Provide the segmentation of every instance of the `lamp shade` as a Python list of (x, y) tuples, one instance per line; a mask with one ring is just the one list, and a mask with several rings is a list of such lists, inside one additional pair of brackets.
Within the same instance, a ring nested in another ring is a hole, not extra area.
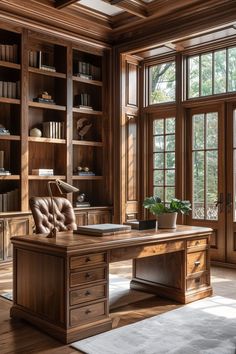
[(55, 182), (61, 194), (74, 192), (78, 192), (79, 190), (79, 189), (65, 182), (58, 179), (56, 179)]

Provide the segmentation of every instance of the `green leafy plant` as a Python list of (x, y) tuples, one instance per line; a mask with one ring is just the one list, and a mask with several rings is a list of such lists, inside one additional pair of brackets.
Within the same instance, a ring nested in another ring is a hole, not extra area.
[(150, 212), (156, 215), (166, 213), (171, 213), (175, 212), (184, 214), (188, 214), (191, 210), (191, 205), (190, 201), (186, 200), (180, 200), (176, 198), (171, 199), (170, 203), (168, 205), (163, 202), (158, 196), (153, 196), (145, 199), (143, 205), (145, 208), (150, 210)]

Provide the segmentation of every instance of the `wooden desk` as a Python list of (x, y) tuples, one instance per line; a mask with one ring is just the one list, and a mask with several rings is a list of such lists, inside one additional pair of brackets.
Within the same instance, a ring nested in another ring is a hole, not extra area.
[(209, 253), (209, 239), (212, 229), (200, 227), (178, 226), (176, 230), (164, 230), (156, 232), (148, 230), (144, 231), (133, 231), (129, 234), (101, 237), (97, 237), (74, 235), (69, 232), (60, 233), (56, 239), (50, 239), (42, 235), (15, 236), (11, 239), (13, 244), (13, 289), (14, 299), (11, 311), (11, 316), (25, 319), (63, 342), (68, 343), (111, 329), (111, 321), (109, 317), (108, 281), (109, 263), (133, 258), (133, 278), (131, 282), (131, 288), (143, 290), (176, 300), (182, 303), (187, 303), (211, 295)]

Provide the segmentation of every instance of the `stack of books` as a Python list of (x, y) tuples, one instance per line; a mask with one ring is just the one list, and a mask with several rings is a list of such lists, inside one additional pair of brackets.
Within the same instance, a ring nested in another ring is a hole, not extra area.
[(54, 170), (52, 169), (32, 169), (32, 175), (45, 176), (53, 176), (54, 174)]
[(14, 82), (0, 81), (0, 97), (11, 98), (20, 98), (20, 81)]
[(91, 80), (101, 80), (101, 71), (100, 67), (95, 66), (87, 62), (79, 61), (78, 61), (76, 70), (76, 75), (82, 78), (90, 79)]
[(5, 44), (0, 44), (0, 60), (4, 61), (17, 63), (18, 59), (18, 45), (16, 44), (11, 45)]
[(30, 50), (29, 53), (29, 66), (31, 67), (35, 67), (44, 70), (52, 72), (56, 72), (56, 69), (54, 65), (53, 64), (53, 54), (51, 53), (44, 52), (40, 51)]
[(0, 125), (0, 135), (10, 135), (9, 129), (8, 131), (5, 127), (1, 127)]
[(91, 105), (91, 95), (87, 93), (82, 93), (80, 94), (75, 96), (75, 105), (80, 108), (89, 109), (93, 109)]
[(12, 175), (11, 174), (11, 172), (7, 170), (3, 169), (5, 168), (0, 168), (0, 176)]
[(58, 122), (50, 121), (48, 122), (43, 122), (43, 137), (59, 139), (64, 139), (64, 122)]
[(5, 193), (0, 194), (0, 212), (15, 211), (19, 210), (18, 209), (19, 191), (20, 190), (16, 189)]

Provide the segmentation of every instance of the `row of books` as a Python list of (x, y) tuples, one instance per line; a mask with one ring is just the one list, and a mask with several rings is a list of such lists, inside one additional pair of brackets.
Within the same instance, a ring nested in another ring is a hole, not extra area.
[(89, 79), (97, 80), (101, 80), (101, 71), (100, 67), (95, 66), (87, 62), (79, 61), (78, 60), (76, 71), (75, 69), (76, 73), (77, 76)]
[(43, 122), (43, 137), (59, 139), (64, 139), (65, 135), (65, 131), (64, 133), (65, 127), (64, 122), (58, 122), (50, 121), (48, 122)]
[(34, 67), (48, 71), (55, 72), (56, 72), (56, 69), (54, 65), (53, 64), (53, 59), (50, 53), (40, 51), (30, 50), (29, 53), (29, 65), (30, 67)]
[(16, 211), (18, 210), (19, 196), (19, 189), (17, 189), (4, 193), (0, 194), (0, 212)]
[(0, 82), (0, 97), (11, 98), (20, 98), (20, 81), (15, 82), (1, 81)]
[(5, 44), (0, 44), (0, 60), (4, 61), (17, 63), (18, 59), (18, 45), (16, 44), (11, 45)]
[(44, 169), (40, 168), (42, 169), (32, 169), (32, 175), (45, 176), (53, 176), (54, 174), (54, 170), (52, 169)]
[(91, 104), (91, 95), (87, 93), (82, 93), (80, 94), (75, 96), (74, 100), (75, 106), (79, 106), (77, 107), (83, 106), (87, 108), (88, 108), (92, 109)]

